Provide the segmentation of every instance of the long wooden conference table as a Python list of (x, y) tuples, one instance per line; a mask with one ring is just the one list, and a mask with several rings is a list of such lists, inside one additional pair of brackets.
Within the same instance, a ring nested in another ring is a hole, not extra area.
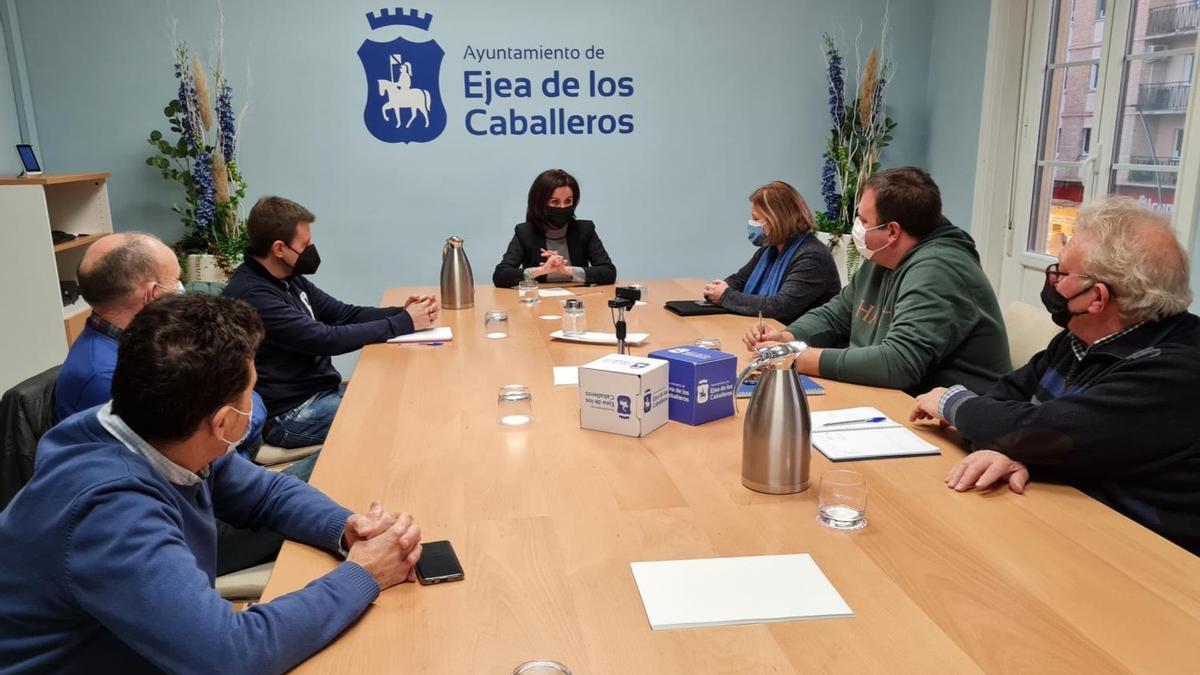
[[(346, 634), (300, 667), (301, 672), (504, 674), (528, 659), (554, 659), (577, 674), (858, 672), (1019, 673), (1194, 672), (1200, 662), (1200, 559), (1069, 487), (1033, 482), (1024, 496), (1008, 491), (955, 493), (942, 481), (964, 453), (949, 431), (909, 425), (943, 450), (940, 456), (839, 463), (864, 474), (869, 482), (868, 527), (855, 533), (830, 530), (816, 523), (816, 481), (832, 464), (814, 450), (811, 489), (797, 495), (773, 496), (753, 492), (740, 485), (742, 415), (695, 427), (672, 422), (641, 439), (579, 429), (577, 387), (552, 385), (552, 366), (580, 365), (615, 350), (608, 347), (557, 342), (547, 336), (562, 323), (537, 317), (563, 314), (558, 298), (523, 307), (512, 290), (479, 286), (473, 309), (443, 311), (442, 324), (452, 326), (455, 340), (442, 346), (378, 345), (365, 348), (312, 478), (312, 484), (359, 513), (377, 498), (389, 509), (413, 512), (426, 540), (450, 539), (463, 562), (465, 581), (426, 587), (409, 583), (387, 590)], [(652, 632), (629, 567), (632, 561), (809, 552), (855, 613), (853, 618)], [(739, 338), (755, 320), (730, 315), (680, 318), (661, 308), (664, 301), (698, 296), (702, 280), (648, 281), (648, 303), (630, 312), (631, 331), (650, 332), (649, 343), (632, 350), (639, 355), (713, 335), (745, 365), (749, 356)], [(298, 589), (339, 564), (329, 554), (289, 541), (280, 556), (263, 600)], [(912, 400), (901, 392), (823, 381), (829, 394), (809, 398), (813, 410), (871, 405), (906, 423)], [(513, 382), (531, 387), (535, 421), (519, 429), (497, 425), (497, 389)], [(608, 307), (613, 287), (573, 289), (585, 301), (589, 330), (613, 330)], [(509, 311), (510, 337), (498, 340), (484, 338), (483, 313), (495, 307)], [(392, 289), (383, 304), (401, 304), (411, 289)]]

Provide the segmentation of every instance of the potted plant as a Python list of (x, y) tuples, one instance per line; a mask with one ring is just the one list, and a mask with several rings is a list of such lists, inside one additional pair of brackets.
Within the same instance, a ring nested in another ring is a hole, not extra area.
[(853, 224), (857, 202), (866, 179), (878, 169), (881, 152), (890, 142), (897, 123), (884, 114), (884, 90), (893, 70), (891, 60), (879, 57), (878, 49), (872, 49), (858, 77), (856, 97), (847, 102), (845, 95), (845, 71), (843, 58), (835, 41), (829, 34), (824, 34), (824, 48), (828, 77), (829, 106), (833, 124), (824, 154), (821, 190), (825, 209), (814, 214), (819, 238), (831, 248), (844, 285), (861, 265), (861, 257), (849, 238)]
[(199, 57), (190, 54), (185, 43), (176, 43), (174, 68), (179, 91), (163, 110), (169, 126), (168, 134), (156, 129), (150, 133), (148, 141), (156, 152), (145, 160), (147, 164), (159, 170), (163, 178), (181, 184), (185, 194), (185, 204), (173, 203), (172, 210), (178, 214), (184, 227), (184, 235), (173, 245), (184, 270), (184, 281), (224, 282), (241, 261), (246, 242), (245, 222), (240, 209), (247, 188), (237, 165), (237, 120), (233, 111), (232, 88), (224, 75), (219, 57), (212, 71), (216, 94), (215, 116), (206, 74)]

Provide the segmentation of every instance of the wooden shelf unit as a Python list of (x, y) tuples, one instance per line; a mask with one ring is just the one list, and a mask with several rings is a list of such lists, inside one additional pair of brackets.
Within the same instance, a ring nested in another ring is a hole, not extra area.
[[(76, 280), (76, 270), (88, 246), (113, 231), (107, 187), (108, 172), (68, 174), (49, 174), (20, 178), (8, 176), (0, 177), (0, 213), (4, 213), (6, 246), (0, 248), (0, 293), (5, 299), (4, 305), (15, 309), (14, 315), (22, 317), (23, 325), (16, 349), (8, 351), (5, 361), (0, 363), (0, 391), (61, 361), (69, 345), (78, 334), (91, 311), (81, 299), (67, 308), (62, 305), (60, 281)], [(55, 245), (51, 235), (53, 229), (77, 235), (76, 239)]]
[(77, 236), (75, 239), (55, 245), (54, 248), (55, 253), (59, 253), (70, 250), (75, 248), (87, 246), (110, 233), (100, 233), (96, 234), (86, 234)]

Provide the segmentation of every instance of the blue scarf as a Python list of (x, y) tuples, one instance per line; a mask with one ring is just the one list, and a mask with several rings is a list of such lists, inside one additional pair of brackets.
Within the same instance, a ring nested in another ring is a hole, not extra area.
[(786, 271), (792, 259), (808, 235), (807, 233), (792, 240), (781, 252), (774, 246), (767, 246), (765, 252), (761, 255), (755, 268), (746, 283), (743, 292), (750, 295), (769, 296), (777, 294), (781, 286)]

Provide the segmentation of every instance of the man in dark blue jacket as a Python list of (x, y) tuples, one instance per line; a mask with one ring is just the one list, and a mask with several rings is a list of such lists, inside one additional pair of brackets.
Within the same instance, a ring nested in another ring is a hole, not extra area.
[(976, 449), (947, 477), (947, 485), (959, 492), (1005, 482), (1016, 492), (1023, 492), (1030, 476), (1065, 480), (1157, 533), (1200, 556), (1200, 390), (1200, 318), (1187, 312), (1191, 299), (1187, 257), (1165, 218), (1127, 198), (1113, 198), (1082, 209), (1077, 216), (1074, 238), (1062, 249), (1059, 262), (1048, 267), (1041, 299), (1056, 323), (1066, 329), (1030, 362), (979, 395), (960, 386), (933, 390), (918, 397), (913, 419), (934, 419), (954, 426)]
[[(414, 566), (421, 556), (420, 532), (408, 514), (386, 513), (376, 502), (365, 515), (356, 515), (296, 478), (257, 467), (232, 450), (247, 433), (254, 376), (251, 359), (263, 331), (252, 309), (237, 301), (205, 295), (168, 296), (147, 306), (131, 321), (120, 344), (110, 403), (73, 415), (49, 431), (39, 443), (35, 473), (0, 516), (0, 598), (0, 670), (7, 672), (177, 672), (282, 673), (327, 645), (358, 618), (383, 589), (414, 579)], [(299, 590), (235, 613), (215, 590), (215, 516), (245, 528), (270, 530), (344, 558), (334, 569)]]
[(317, 272), (320, 261), (310, 230), (316, 216), (298, 203), (284, 198), (272, 196), (260, 199), (251, 210), (247, 221), (248, 247), (245, 261), (235, 272), (223, 295), (243, 300), (256, 309), (264, 325), (266, 335), (254, 359), (259, 381), (256, 389), (267, 407), (267, 420), (262, 439), (273, 445), (290, 448), (323, 443), (344, 394), (341, 375), (333, 366), (331, 357), (435, 325), (440, 307), (433, 296), (411, 296), (404, 307), (364, 307), (345, 304), (323, 292), (304, 276)]

